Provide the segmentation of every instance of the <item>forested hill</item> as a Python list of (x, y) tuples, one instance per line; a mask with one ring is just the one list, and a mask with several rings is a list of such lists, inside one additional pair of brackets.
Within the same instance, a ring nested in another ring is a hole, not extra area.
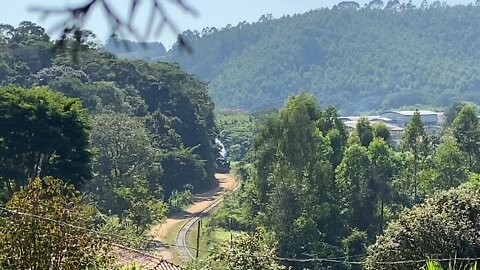
[(287, 16), (275, 20), (266, 15), (254, 24), (241, 23), (234, 27), (228, 26), (222, 29), (204, 29), (202, 33), (189, 31), (182, 33), (195, 52), (191, 55), (179, 48), (177, 43), (167, 54), (167, 60), (180, 63), (182, 68), (197, 75), (200, 79), (209, 81), (211, 95), (218, 108), (241, 108), (251, 110), (282, 106), (287, 98), (301, 89), (314, 94), (322, 105), (333, 104), (343, 113), (354, 113), (419, 104), (433, 106), (449, 106), (453, 101), (464, 100), (480, 102), (478, 92), (480, 85), (480, 7), (470, 6), (447, 7), (436, 3), (429, 7), (417, 8), (408, 5), (391, 7), (382, 10), (370, 8), (358, 9), (340, 8), (315, 10), (301, 15)]

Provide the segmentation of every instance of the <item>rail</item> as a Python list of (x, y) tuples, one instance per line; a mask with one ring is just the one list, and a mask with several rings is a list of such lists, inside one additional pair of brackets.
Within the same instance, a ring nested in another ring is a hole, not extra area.
[(237, 190), (240, 186), (237, 180), (236, 183), (232, 190), (224, 194), (223, 194), (218, 198), (213, 201), (208, 207), (192, 216), (185, 224), (183, 224), (176, 236), (174, 241), (177, 251), (181, 258), (183, 262), (187, 262), (195, 259), (188, 248), (187, 241), (187, 236), (189, 232), (192, 228), (195, 223), (218, 207), (221, 202), (222, 202), (224, 197), (227, 193), (231, 193)]

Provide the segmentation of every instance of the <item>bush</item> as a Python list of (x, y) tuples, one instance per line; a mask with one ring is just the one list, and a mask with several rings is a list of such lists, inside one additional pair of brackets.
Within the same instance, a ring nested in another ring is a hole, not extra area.
[(213, 214), (211, 218), (210, 225), (213, 227), (217, 227), (222, 228), (226, 230), (245, 231), (249, 231), (252, 227), (252, 221), (248, 216), (245, 207), (242, 207), (241, 196), (240, 194), (233, 194), (225, 197), (221, 205)]
[(390, 223), (384, 234), (378, 238), (376, 243), (369, 247), (366, 262), (366, 269), (418, 269), (423, 265), (419, 263), (405, 264), (381, 264), (381, 262), (389, 262), (409, 260), (421, 260), (427, 258), (432, 258), (477, 257), (480, 252), (480, 198), (478, 192), (456, 189), (438, 194), (423, 204), (417, 206), (403, 213), (397, 221)]
[(205, 270), (224, 269), (247, 270), (262, 270), (266, 269), (271, 270), (281, 270), (287, 268), (278, 264), (274, 257), (277, 257), (276, 248), (269, 236), (264, 229), (260, 228), (250, 235), (243, 234), (236, 237), (231, 241), (225, 241), (215, 252), (215, 253), (208, 257), (206, 261), (201, 261), (187, 268), (189, 270)]
[[(468, 262), (464, 263), (453, 260), (449, 262), (447, 270), (476, 270), (477, 268), (477, 264), (476, 262), (472, 264)], [(444, 269), (440, 263), (430, 260), (428, 260), (425, 266), (420, 269), (421, 270), (444, 270)]]
[[(100, 232), (111, 235), (113, 242), (121, 243), (129, 247), (139, 249), (144, 249), (148, 247), (149, 239), (146, 235), (144, 226), (140, 226), (136, 224), (130, 219), (121, 219), (116, 216), (105, 216), (105, 222), (101, 228)], [(117, 235), (119, 239), (115, 239)]]
[(77, 196), (73, 187), (64, 185), (62, 181), (47, 177), (42, 180), (38, 178), (31, 180), (26, 189), (16, 192), (7, 204), (7, 217), (0, 224), (0, 269), (83, 269), (87, 267), (96, 269), (105, 265), (102, 263), (109, 260), (107, 255), (108, 245), (91, 233), (94, 229), (96, 211), (93, 207), (83, 204), (83, 199)]
[(171, 213), (175, 212), (188, 205), (192, 203), (193, 201), (193, 195), (191, 191), (191, 189), (186, 189), (182, 191), (180, 191), (174, 190), (171, 195), (169, 201), (169, 207), (170, 205), (169, 212)]

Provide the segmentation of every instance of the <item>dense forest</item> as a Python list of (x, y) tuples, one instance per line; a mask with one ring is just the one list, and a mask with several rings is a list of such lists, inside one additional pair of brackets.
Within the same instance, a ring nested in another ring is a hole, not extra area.
[(202, 31), (187, 31), (182, 34), (193, 50), (192, 55), (175, 44), (163, 59), (179, 63), (182, 68), (209, 82), (211, 96), (218, 108), (239, 108), (253, 111), (264, 108), (281, 107), (288, 97), (302, 89), (313, 94), (322, 105), (335, 105), (341, 114), (353, 114), (375, 110), (382, 110), (418, 104), (430, 107), (447, 107), (455, 101), (467, 101), (480, 102), (477, 93), (480, 81), (478, 64), (480, 40), (480, 20), (477, 6), (446, 6), (437, 1), (429, 5), (425, 0), (420, 8), (410, 4), (401, 4), (397, 1), (373, 1), (364, 8), (343, 4), (330, 9), (322, 9), (276, 19), (267, 14), (254, 23), (242, 22), (235, 26), (229, 25), (221, 29), (207, 28)]
[[(440, 264), (457, 263), (456, 269), (468, 269), (469, 261), (478, 260), (480, 238), (479, 234), (480, 202), (478, 194), (480, 185), (480, 125), (475, 107), (470, 104), (456, 104), (446, 112), (453, 118), (438, 135), (427, 134), (418, 110), (406, 128), (399, 144), (393, 142), (389, 129), (383, 124), (372, 124), (365, 118), (361, 118), (352, 132), (347, 130), (334, 107), (321, 108), (313, 96), (304, 93), (291, 97), (281, 110), (264, 115), (262, 121), (257, 121), (250, 151), (238, 165), (237, 174), (244, 180), (240, 192), (228, 198), (209, 223), (210, 231), (219, 228), (237, 232), (234, 242), (214, 246), (212, 255), (194, 269), (284, 269), (288, 267), (296, 269), (420, 269), (428, 259), (443, 259)], [(432, 262), (429, 269), (441, 269), (439, 264)], [(251, 122), (239, 120), (239, 125), (248, 126)], [(239, 139), (245, 133), (232, 131), (228, 134), (240, 134)]]
[[(98, 229), (123, 235), (133, 247), (145, 247), (144, 234), (152, 223), (161, 222), (169, 211), (174, 211), (191, 201), (192, 193), (211, 188), (214, 183), (214, 170), (217, 148), (215, 143), (216, 131), (213, 112), (214, 106), (207, 93), (206, 84), (179, 69), (178, 65), (160, 62), (149, 64), (143, 61), (122, 60), (90, 41), (92, 34), (87, 31), (76, 33), (62, 42), (55, 42), (48, 36), (43, 28), (30, 22), (23, 22), (18, 26), (0, 25), (0, 206), (7, 206), (23, 210), (28, 204), (18, 192), (28, 186), (32, 194), (38, 194), (39, 204), (49, 203), (40, 198), (54, 198), (64, 192), (57, 179), (72, 185), (83, 194), (88, 205), (94, 205), (101, 215), (90, 223)], [(11, 247), (19, 244), (2, 240), (0, 247), (0, 269), (22, 269), (18, 261), (1, 261), (5, 253), (12, 254)], [(46, 178), (42, 185), (53, 186), (46, 192), (38, 189), (38, 182), (29, 184), (28, 179)], [(54, 215), (59, 204), (39, 206), (46, 215)], [(84, 226), (90, 224), (88, 219), (72, 219), (72, 223)], [(7, 237), (8, 226), (1, 227), (3, 236)], [(76, 203), (63, 202), (69, 207), (80, 204), (76, 198)], [(68, 222), (68, 214), (63, 221)], [(20, 223), (11, 223), (18, 227)]]

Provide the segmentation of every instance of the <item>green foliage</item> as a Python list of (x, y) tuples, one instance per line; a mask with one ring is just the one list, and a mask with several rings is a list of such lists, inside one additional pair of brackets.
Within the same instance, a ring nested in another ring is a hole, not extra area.
[[(45, 86), (64, 95), (49, 92), (44, 88), (21, 89), (11, 86), (3, 87), (0, 94), (1, 125), (0, 138), (0, 193), (11, 193), (17, 188), (25, 184), (29, 177), (51, 175), (78, 184), (91, 177), (90, 153), (85, 150), (88, 143), (88, 116), (81, 104), (93, 114), (92, 144), (95, 156), (92, 161), (93, 181), (89, 182), (86, 190), (92, 193), (92, 198), (104, 213), (113, 214), (142, 226), (162, 220), (166, 211), (166, 203), (173, 190), (183, 190), (185, 185), (192, 185), (195, 191), (208, 188), (212, 184), (217, 150), (214, 141), (216, 132), (213, 113), (214, 106), (207, 93), (206, 84), (180, 70), (178, 65), (159, 62), (129, 61), (117, 58), (90, 42), (81, 43), (73, 37), (67, 37), (64, 44), (65, 50), (49, 51), (54, 44), (42, 28), (30, 22), (23, 22), (17, 28), (1, 24), (0, 45), (3, 49), (0, 58), (0, 69), (3, 63), (6, 73), (0, 76), (0, 84), (14, 83), (28, 86), (33, 84)], [(94, 36), (89, 31), (78, 32), (85, 40)], [(68, 53), (71, 49), (76, 51), (75, 60)]]
[(285, 267), (280, 265), (275, 261), (276, 253), (275, 247), (270, 243), (266, 231), (261, 230), (249, 235), (240, 235), (234, 238), (233, 241), (227, 241), (210, 257), (204, 262), (200, 262), (199, 264), (190, 266), (188, 269), (195, 270), (214, 270), (227, 269), (250, 270), (261, 270), (268, 269), (275, 270), (286, 269)]
[[(346, 261), (354, 260), (357, 255), (361, 254), (365, 254), (367, 246), (368, 239), (368, 235), (364, 232), (363, 231), (353, 230), (351, 234), (342, 240), (343, 248), (346, 255)], [(359, 269), (358, 267), (356, 268), (352, 267), (351, 269)]]
[[(117, 58), (91, 42), (80, 43), (72, 36), (67, 37), (62, 50), (52, 50), (54, 43), (41, 27), (29, 22), (22, 22), (17, 28), (7, 25), (0, 25), (0, 133), (0, 199), (5, 201), (18, 189), (26, 185), (29, 178), (50, 175), (82, 187), (88, 198), (105, 215), (103, 221), (97, 220), (102, 226), (103, 232), (126, 236), (131, 247), (146, 248), (145, 232), (151, 224), (161, 222), (167, 213), (191, 201), (191, 192), (209, 188), (214, 180), (214, 168), (217, 149), (214, 143), (216, 132), (213, 113), (214, 106), (207, 93), (207, 84), (180, 70), (179, 65), (159, 62), (129, 61)], [(90, 31), (76, 32), (85, 40), (94, 37)], [(93, 116), (91, 135), (89, 139), (90, 124), (87, 109)], [(18, 84), (28, 88), (20, 88), (8, 84)], [(68, 51), (76, 51), (73, 59)]]
[(365, 147), (368, 147), (374, 136), (373, 129), (370, 123), (366, 117), (361, 117), (358, 121), (356, 125), (355, 131), (360, 140), (360, 144)]
[[(195, 154), (195, 148), (182, 148), (163, 152), (162, 153), (160, 161), (164, 170), (162, 175), (160, 178), (160, 183), (165, 193), (166, 194), (170, 194), (175, 190), (183, 190), (188, 185), (194, 186), (192, 191), (197, 191), (202, 188), (206, 188), (210, 186), (210, 180), (205, 169), (205, 161), (200, 159), (199, 155)], [(209, 181), (205, 183), (208, 179)]]
[[(476, 262), (472, 264), (468, 263), (465, 264), (461, 262), (457, 263), (458, 262), (454, 259), (455, 260), (449, 262), (448, 267), (445, 269), (450, 270), (476, 270), (477, 268), (477, 264)], [(428, 260), (425, 266), (420, 269), (423, 270), (443, 270), (446, 268), (443, 268), (441, 264), (433, 260)]]
[(184, 51), (178, 42), (167, 54), (166, 59), (177, 62), (188, 71), (211, 83), (211, 94), (218, 108), (240, 108), (250, 110), (264, 108), (281, 107), (286, 99), (300, 89), (305, 89), (314, 95), (322, 105), (333, 104), (344, 114), (354, 114), (374, 110), (385, 110), (411, 105), (446, 107), (455, 102), (466, 100), (478, 103), (479, 57), (480, 39), (476, 31), (480, 26), (480, 20), (477, 15), (480, 7), (473, 5), (444, 6), (439, 3), (429, 8), (402, 8), (408, 5), (407, 1), (397, 6), (401, 11), (375, 9), (367, 7), (356, 9), (321, 9), (276, 19), (266, 19), (251, 23), (241, 22), (234, 26), (227, 26), (221, 29), (207, 28), (201, 31), (186, 31), (181, 35), (193, 49), (193, 55)]
[(245, 190), (252, 187), (251, 183), (247, 183), (241, 186), (242, 191), (226, 197), (223, 201), (221, 206), (215, 211), (210, 220), (209, 225), (214, 228), (222, 228), (226, 230), (245, 231), (250, 231), (252, 225), (252, 221), (247, 210), (248, 208), (244, 206), (249, 203), (247, 194), (249, 193)]
[[(73, 186), (64, 184), (61, 180), (46, 177), (42, 179), (36, 178), (30, 181), (27, 187), (15, 193), (5, 207), (12, 211), (17, 211), (26, 215), (9, 212), (6, 218), (2, 218), (0, 228), (0, 268), (13, 269), (82, 269), (87, 267), (96, 268), (100, 266), (102, 261), (108, 260), (106, 254), (108, 247), (105, 242), (89, 231), (95, 229), (95, 209), (84, 204), (82, 198), (77, 196)], [(80, 229), (75, 226), (85, 229)]]
[(192, 193), (190, 189), (186, 189), (182, 191), (180, 191), (174, 190), (171, 195), (169, 200), (169, 204), (170, 208), (169, 207), (170, 212), (175, 212), (181, 209), (181, 208), (190, 204), (193, 202), (193, 197)]
[(215, 116), (216, 125), (219, 131), (219, 139), (224, 145), (229, 159), (234, 160), (242, 160), (251, 147), (251, 143), (256, 127), (256, 123), (258, 120), (255, 116), (242, 113), (217, 113)]
[(407, 126), (404, 131), (402, 135), (402, 148), (404, 151), (408, 151), (413, 154), (413, 158), (411, 161), (411, 166), (413, 166), (413, 176), (412, 174), (413, 182), (412, 186), (413, 190), (409, 193), (413, 194), (412, 199), (413, 203), (417, 203), (419, 201), (418, 182), (418, 174), (422, 167), (424, 161), (429, 152), (429, 138), (425, 131), (424, 126), (419, 113), (418, 108), (416, 110)]
[(418, 112), (418, 108), (413, 115), (404, 132), (402, 136), (402, 146), (403, 150), (410, 151), (413, 153), (416, 158), (419, 156), (427, 154), (428, 146), (428, 137), (424, 128), (424, 125), (421, 119), (419, 111)]
[(445, 115), (444, 113), (445, 119), (445, 125), (448, 127), (450, 127), (457, 116), (465, 104), (463, 104), (459, 102), (455, 102), (449, 107), (445, 110)]
[[(214, 106), (207, 93), (206, 84), (180, 70), (179, 65), (160, 62), (152, 63), (119, 59), (90, 42), (80, 43), (73, 37), (66, 37), (64, 50), (51, 51), (53, 44), (43, 28), (29, 22), (22, 22), (17, 28), (7, 25), (1, 25), (0, 41), (5, 50), (3, 51), (5, 62), (0, 61), (0, 68), (4, 63), (6, 70), (6, 77), (0, 80), (1, 84), (14, 83), (24, 85), (48, 85), (52, 90), (60, 92), (69, 97), (79, 98), (85, 107), (94, 114), (119, 113), (131, 116), (145, 117), (145, 125), (151, 133), (157, 147), (166, 150), (194, 149), (195, 158), (202, 162), (201, 174), (195, 173), (196, 178), (193, 184), (195, 189), (202, 189), (210, 186), (213, 178), (216, 148), (214, 144), (215, 130), (213, 111)], [(92, 33), (85, 31), (78, 33), (85, 41), (92, 37)], [(68, 52), (74, 49), (77, 57), (73, 60)], [(28, 57), (30, 51), (37, 53)], [(69, 180), (62, 175), (62, 179)]]
[(111, 236), (109, 237), (115, 242), (119, 242), (129, 247), (139, 249), (146, 249), (148, 245), (149, 241), (148, 237), (144, 233), (144, 227), (137, 224), (131, 220), (127, 218), (120, 219), (119, 217), (115, 216), (103, 216), (104, 221), (99, 230), (99, 232), (104, 233)]
[(343, 211), (346, 219), (351, 226), (365, 231), (369, 229), (371, 222), (374, 218), (375, 213), (374, 202), (374, 193), (370, 187), (372, 179), (370, 170), (371, 166), (367, 148), (360, 145), (355, 144), (348, 147), (345, 152), (342, 162), (337, 169), (337, 184), (340, 195), (341, 205)]
[(454, 138), (450, 136), (444, 136), (441, 144), (437, 148), (432, 158), (432, 166), (430, 170), (429, 178), (423, 183), (426, 185), (426, 189), (425, 193), (432, 194), (436, 191), (442, 190), (446, 190), (450, 188), (459, 186), (461, 183), (465, 182), (468, 177), (467, 162), (467, 160), (464, 154), (459, 148)]
[(461, 184), (460, 188), (461, 188), (477, 192), (480, 192), (480, 174), (472, 173), (469, 176), (468, 180), (462, 184)]
[[(291, 97), (283, 110), (276, 114), (272, 114), (260, 128), (259, 132), (254, 140), (254, 155), (255, 159), (254, 172), (251, 177), (252, 185), (247, 187), (245, 191), (250, 198), (244, 202), (253, 218), (256, 226), (262, 226), (274, 234), (278, 244), (278, 251), (281, 256), (294, 256), (305, 257), (301, 254), (317, 254), (317, 256), (327, 256), (333, 254), (338, 250), (332, 247), (338, 243), (335, 236), (342, 228), (338, 226), (337, 211), (334, 203), (337, 199), (335, 188), (332, 164), (334, 157), (330, 141), (323, 133), (328, 134), (329, 130), (319, 130), (319, 123), (335, 123), (335, 119), (321, 119), (325, 114), (318, 106), (314, 98), (305, 94)], [(335, 125), (331, 125), (331, 130), (335, 130)], [(344, 145), (345, 141), (338, 144)]]
[(141, 226), (145, 226), (154, 222), (159, 222), (165, 217), (167, 205), (163, 203), (162, 186), (159, 179), (162, 175), (162, 167), (160, 163), (160, 151), (153, 144), (153, 139), (148, 131), (144, 126), (141, 119), (119, 114), (104, 114), (95, 116), (93, 121), (92, 142), (95, 152), (93, 164), (94, 178), (86, 187), (91, 193), (93, 198), (104, 213), (118, 215), (123, 218), (127, 218)]
[(27, 184), (29, 178), (45, 176), (52, 176), (61, 178), (70, 183), (80, 186), (86, 180), (91, 178), (91, 172), (89, 165), (91, 155), (87, 148), (89, 141), (88, 133), (90, 126), (87, 112), (82, 107), (79, 101), (51, 91), (46, 88), (40, 88), (36, 87), (29, 89), (12, 86), (0, 87), (0, 142), (0, 184), (2, 188), (6, 187), (10, 194)]
[(479, 157), (480, 149), (480, 124), (476, 114), (476, 110), (473, 106), (469, 104), (465, 104), (460, 111), (457, 116), (454, 120), (451, 126), (452, 132), (457, 142), (459, 147), (467, 154), (468, 160), (468, 170), (477, 172), (480, 170), (477, 165)]
[(342, 214), (348, 225), (352, 229), (358, 229), (366, 232), (371, 239), (374, 235), (383, 230), (384, 216), (384, 206), (388, 203), (392, 203), (392, 180), (398, 171), (399, 161), (394, 152), (388, 144), (380, 138), (374, 138), (369, 144), (368, 148), (360, 145), (360, 142), (351, 144), (345, 151), (343, 160), (336, 170), (336, 177)]
[(391, 138), (391, 134), (390, 130), (385, 123), (375, 123), (372, 125), (373, 131), (374, 138), (375, 137), (381, 138), (386, 142), (390, 142)]
[(134, 264), (128, 266), (124, 266), (118, 270), (141, 270), (142, 268), (134, 263)]
[(397, 221), (390, 223), (384, 234), (378, 237), (376, 243), (368, 249), (366, 269), (409, 269), (422, 267), (418, 264), (411, 264), (385, 265), (380, 262), (385, 262), (409, 260), (421, 260), (426, 256), (432, 258), (452, 258), (457, 257), (462, 258), (475, 257), (480, 253), (479, 236), (480, 198), (476, 192), (461, 190), (452, 190), (438, 194), (423, 204), (416, 206), (402, 214)]

